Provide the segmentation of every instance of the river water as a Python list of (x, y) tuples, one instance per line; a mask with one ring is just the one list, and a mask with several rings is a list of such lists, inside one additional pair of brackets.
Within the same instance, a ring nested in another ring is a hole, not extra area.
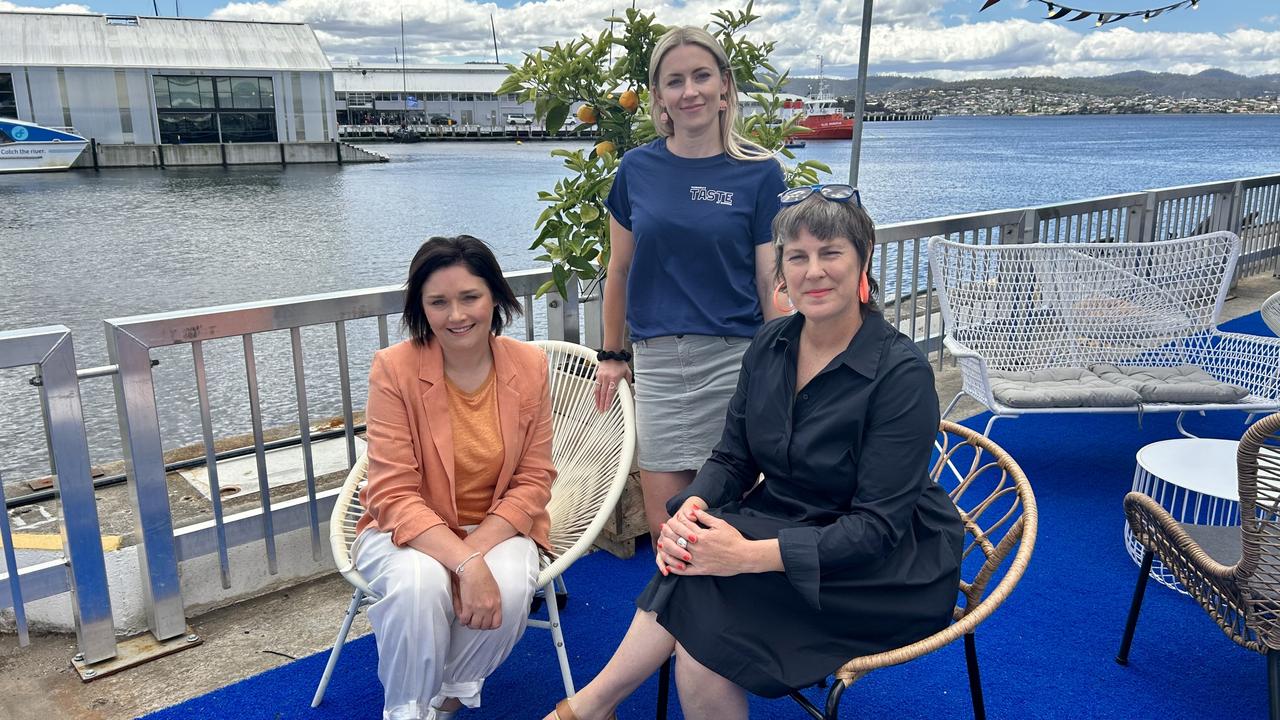
[[(427, 235), (469, 233), (491, 242), (506, 270), (534, 267), (532, 223), (542, 208), (535, 195), (565, 174), (547, 142), (461, 142), (375, 146), (393, 162), (373, 165), (89, 171), (0, 177), (0, 330), (59, 323), (72, 327), (81, 368), (107, 363), (101, 320), (107, 318), (399, 283), (415, 248)], [(1280, 172), (1280, 116), (1086, 116), (959, 118), (866, 125), (860, 183), (864, 205), (880, 223), (1048, 203), (1126, 192)], [(10, 481), (38, 474), (46, 464), (36, 393), (26, 382), (31, 371), (0, 373), (0, 474)], [(199, 441), (189, 350), (158, 352), (157, 389), (165, 447)], [(237, 341), (206, 348), (218, 434), (249, 432), (243, 365)], [(257, 341), (267, 425), (297, 422), (287, 334), (277, 333)], [(306, 332), (308, 396), (314, 419), (339, 412), (331, 328)], [(81, 383), (94, 463), (121, 457), (110, 380), (96, 378)], [(355, 405), (363, 407), (367, 352), (377, 333), (371, 324), (353, 326), (351, 341)], [(829, 163), (835, 181), (847, 181), (849, 142), (811, 142), (796, 155)]]

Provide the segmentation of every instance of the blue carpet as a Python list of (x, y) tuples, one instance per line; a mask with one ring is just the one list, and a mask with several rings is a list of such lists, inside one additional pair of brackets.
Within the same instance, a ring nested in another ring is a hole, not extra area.
[[(1265, 659), (1232, 643), (1194, 602), (1155, 583), (1150, 583), (1127, 669), (1113, 662), (1137, 572), (1123, 547), (1121, 499), (1131, 486), (1135, 451), (1149, 442), (1177, 436), (1173, 414), (1147, 415), (1139, 428), (1136, 416), (1066, 414), (999, 421), (991, 434), (1020, 463), (1034, 487), (1040, 510), (1040, 534), (1029, 570), (1008, 600), (978, 631), (977, 640), (988, 711), (992, 718), (1204, 719), (1266, 717)], [(376, 650), (371, 636), (347, 644), (322, 707), (312, 710), (308, 704), (327, 657), (327, 651), (285, 665), (151, 715), (149, 720), (287, 720), (379, 719), (382, 690), (376, 678)], [(627, 562), (598, 552), (579, 561), (566, 574), (572, 598), (563, 615), (570, 660), (578, 684), (585, 684), (604, 664), (622, 636), (634, 610), (633, 599), (652, 574), (652, 554), (643, 551)], [(913, 663), (872, 673), (845, 693), (843, 716), (872, 718), (972, 718), (962, 644), (956, 644)], [(548, 632), (531, 627), (510, 658), (485, 684), (483, 708), (463, 714), (468, 720), (541, 718), (563, 693)], [(1187, 419), (1188, 429), (1206, 437), (1238, 438), (1245, 426), (1242, 413), (1218, 413)], [(653, 718), (657, 682), (651, 678), (618, 710), (621, 719)], [(751, 716), (759, 720), (806, 717), (790, 700), (752, 699)], [(1256, 313), (1223, 325), (1230, 331), (1271, 335)], [(988, 418), (984, 413), (964, 423), (980, 429)], [(673, 697), (671, 718), (682, 717)]]

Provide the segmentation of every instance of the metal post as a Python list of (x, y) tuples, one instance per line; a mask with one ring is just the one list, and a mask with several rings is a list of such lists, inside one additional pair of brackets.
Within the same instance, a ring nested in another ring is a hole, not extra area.
[(588, 347), (597, 348), (604, 348), (603, 337), (603, 303), (605, 278), (600, 278), (593, 283), (595, 290), (590, 296), (581, 299), (581, 307), (584, 320), (584, 330), (583, 341)]
[(857, 89), (857, 98), (852, 141), (849, 184), (856, 187), (858, 183), (863, 125), (865, 114), (866, 92), (868, 69), (870, 33), (872, 20), (873, 0), (864, 0), (862, 19)]
[(551, 290), (546, 294), (548, 339), (579, 343), (581, 338), (579, 313), (578, 282), (577, 276), (571, 276), (566, 284), (568, 297), (563, 297)]
[(144, 605), (149, 627), (156, 639), (162, 641), (184, 634), (186, 626), (180, 583), (158, 416), (148, 347), (130, 334), (106, 321), (106, 338), (110, 362), (121, 367), (114, 379), (118, 419), (139, 548), (138, 554)]
[[(72, 607), (79, 649), (89, 663), (115, 657), (114, 626), (102, 547), (78, 382), (73, 344), (69, 328), (59, 325), (0, 333), (0, 368), (39, 365), (49, 433), (51, 462), (59, 471), (54, 477), (55, 488), (61, 499), (60, 510), (66, 560), (69, 567)], [(15, 593), (14, 602), (22, 602)]]
[(67, 331), (45, 358), (41, 368), (53, 442), (50, 452), (59, 471), (53, 480), (60, 499), (65, 552), (70, 564), (71, 597), (79, 647), (87, 662), (95, 662), (116, 656), (113, 618), (100, 536), (99, 520), (92, 480), (72, 335)]

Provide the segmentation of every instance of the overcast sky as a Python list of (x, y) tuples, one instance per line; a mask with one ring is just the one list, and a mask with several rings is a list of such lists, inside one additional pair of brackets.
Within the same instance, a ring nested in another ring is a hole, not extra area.
[[(1280, 73), (1280, 3), (1276, 0), (1200, 0), (1200, 9), (1169, 13), (1146, 23), (1136, 18), (1095, 30), (1092, 22), (1043, 22), (1043, 5), (1025, 0), (1006, 0), (980, 14), (981, 0), (876, 0), (871, 45), (870, 72), (932, 76), (945, 79), (1018, 75), (1094, 75), (1131, 70), (1195, 72), (1215, 66), (1248, 75)], [(334, 64), (392, 62), (400, 42), (400, 14), (403, 9), (409, 62), (448, 62), (493, 59), (489, 15), (495, 16), (501, 60), (514, 63), (539, 45), (602, 30), (604, 17), (627, 6), (627, 0), (403, 0), (155, 0), (160, 14), (221, 19), (306, 22), (313, 28)], [(847, 77), (855, 75), (862, 0), (756, 0), (755, 11), (763, 17), (752, 28), (759, 37), (778, 41), (775, 63), (800, 75), (813, 73), (822, 54), (830, 76)], [(714, 10), (737, 7), (733, 0), (638, 0), (636, 5), (666, 24), (707, 24)], [(50, 8), (58, 11), (153, 15), (153, 0), (93, 0), (72, 4), (49, 0), (0, 0), (0, 10)], [(1104, 11), (1140, 10), (1167, 4), (1170, 0), (1069, 0), (1068, 5)]]

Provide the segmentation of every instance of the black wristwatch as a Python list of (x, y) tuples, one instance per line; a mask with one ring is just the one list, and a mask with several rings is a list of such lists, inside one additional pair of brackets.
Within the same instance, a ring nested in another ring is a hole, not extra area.
[(631, 352), (626, 350), (612, 351), (601, 349), (597, 351), (597, 360), (601, 362), (611, 360), (626, 362), (630, 362), (633, 356)]

